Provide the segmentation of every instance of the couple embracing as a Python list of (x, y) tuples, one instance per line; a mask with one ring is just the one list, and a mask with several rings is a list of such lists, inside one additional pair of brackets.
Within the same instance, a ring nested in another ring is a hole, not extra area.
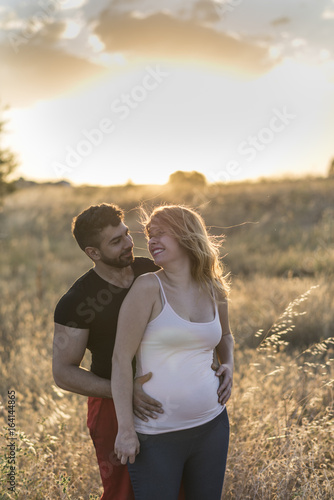
[[(102, 204), (87, 209), (73, 220), (73, 233), (80, 247), (93, 261), (94, 267), (81, 277), (60, 300), (55, 311), (55, 324), (53, 370), (56, 383), (64, 389), (88, 396), (88, 424), (95, 447), (104, 489), (103, 500), (154, 500), (158, 498), (164, 500), (220, 500), (222, 491), (229, 439), (229, 424), (225, 404), (231, 395), (233, 368), (233, 338), (229, 328), (227, 298), (228, 288), (219, 259), (219, 245), (209, 236), (202, 218), (197, 212), (186, 207), (175, 205), (157, 207), (143, 222), (152, 259), (133, 258), (133, 242), (120, 209), (114, 205)], [(84, 370), (80, 364), (87, 347), (92, 353), (91, 371)], [(219, 365), (212, 369), (213, 357), (218, 357)], [(87, 304), (95, 313), (87, 315)], [(135, 359), (136, 373), (132, 367)]]

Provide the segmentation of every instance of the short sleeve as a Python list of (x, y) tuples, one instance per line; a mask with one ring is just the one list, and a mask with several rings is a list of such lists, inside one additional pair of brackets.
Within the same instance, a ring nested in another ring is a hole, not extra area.
[(74, 291), (70, 290), (61, 298), (56, 306), (54, 313), (54, 321), (59, 324), (73, 328), (85, 329), (89, 329), (89, 323), (87, 320), (87, 315), (89, 312), (86, 307), (86, 315), (83, 307), (84, 303), (80, 299)]

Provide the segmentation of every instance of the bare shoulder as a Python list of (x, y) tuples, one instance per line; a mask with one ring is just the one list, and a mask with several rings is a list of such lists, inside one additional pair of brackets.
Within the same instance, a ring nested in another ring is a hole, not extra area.
[(156, 277), (154, 272), (150, 272), (139, 276), (135, 281), (131, 288), (132, 293), (136, 292), (136, 293), (140, 292), (144, 293), (155, 294), (159, 289), (159, 283)]
[(132, 316), (135, 315), (135, 322), (144, 316), (147, 322), (153, 306), (159, 295), (159, 283), (153, 273), (148, 273), (139, 276), (135, 280), (124, 300), (121, 307), (120, 314), (120, 319), (126, 317), (129, 321), (129, 311), (131, 311)]

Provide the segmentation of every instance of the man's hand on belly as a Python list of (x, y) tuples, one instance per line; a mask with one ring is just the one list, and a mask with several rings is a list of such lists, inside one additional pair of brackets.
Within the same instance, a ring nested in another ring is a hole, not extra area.
[(221, 405), (226, 404), (231, 395), (233, 380), (233, 370), (229, 364), (221, 364), (216, 371), (216, 376), (219, 377), (220, 385), (218, 389), (218, 400)]
[(161, 403), (148, 395), (143, 389), (143, 384), (149, 381), (152, 377), (152, 373), (150, 372), (134, 379), (133, 402), (133, 411), (136, 416), (142, 420), (147, 422), (149, 418), (157, 419), (157, 413), (161, 414), (164, 413)]

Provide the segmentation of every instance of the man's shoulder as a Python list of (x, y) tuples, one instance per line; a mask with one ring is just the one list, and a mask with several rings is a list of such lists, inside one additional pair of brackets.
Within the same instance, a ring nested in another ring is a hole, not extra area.
[(96, 274), (93, 270), (93, 267), (86, 272), (74, 281), (73, 283), (64, 295), (74, 293), (79, 291), (94, 279)]
[(92, 268), (85, 273), (79, 277), (61, 297), (58, 302), (56, 308), (68, 303), (69, 305), (81, 300), (81, 297), (94, 279), (94, 275), (96, 275)]
[(88, 298), (101, 288), (101, 280), (98, 275), (94, 272), (93, 267), (76, 280), (67, 291), (62, 296), (56, 305), (54, 312), (54, 320), (55, 322), (63, 325), (76, 324), (75, 328), (87, 328), (87, 323), (84, 318), (86, 311), (88, 315), (88, 309), (84, 307)]
[(151, 259), (144, 257), (136, 257), (133, 264), (133, 269), (136, 277), (146, 273), (158, 271), (160, 269)]

